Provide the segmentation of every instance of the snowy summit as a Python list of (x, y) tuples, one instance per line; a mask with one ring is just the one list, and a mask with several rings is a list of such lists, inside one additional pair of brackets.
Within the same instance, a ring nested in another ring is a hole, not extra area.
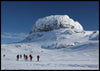
[[(27, 36), (25, 40), (23, 40), (24, 42), (29, 41), (34, 41), (39, 40), (40, 41), (46, 39), (46, 41), (49, 40), (57, 39), (58, 38), (57, 33), (61, 35), (59, 36), (61, 36), (63, 32), (65, 35), (76, 33), (80, 33), (84, 32), (83, 28), (80, 23), (79, 23), (76, 21), (75, 21), (72, 19), (67, 15), (50, 15), (52, 16), (48, 16), (43, 18), (38, 19), (34, 25), (33, 26), (32, 30), (30, 32), (28, 38)], [(50, 36), (49, 38), (47, 37)], [(64, 38), (63, 36), (62, 38)]]
[(33, 32), (38, 32), (45, 31), (49, 31), (55, 29), (63, 28), (67, 28), (70, 29), (68, 28), (73, 29), (83, 30), (83, 28), (80, 24), (79, 22), (75, 21), (72, 19), (67, 15), (50, 15), (52, 16), (48, 16), (43, 18), (38, 19), (34, 25), (31, 31), (30, 30), (30, 34)]

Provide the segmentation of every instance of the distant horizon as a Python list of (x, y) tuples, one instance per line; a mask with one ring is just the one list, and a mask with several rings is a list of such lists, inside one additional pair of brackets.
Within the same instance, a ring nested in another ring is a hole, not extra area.
[(39, 18), (42, 18), (46, 16), (55, 15), (67, 15), (75, 21), (77, 21), (82, 25), (84, 30), (87, 31), (99, 31), (99, 1), (1, 1), (1, 44), (9, 44), (21, 41), (22, 40), (27, 36), (28, 36), (28, 35), (34, 24)]

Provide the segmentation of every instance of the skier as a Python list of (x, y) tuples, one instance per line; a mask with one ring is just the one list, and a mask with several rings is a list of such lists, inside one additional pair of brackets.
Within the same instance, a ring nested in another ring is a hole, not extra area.
[(19, 59), (19, 55), (17, 55), (17, 62)]
[(29, 59), (28, 58), (27, 54), (26, 56), (25, 54), (25, 60)]
[(22, 58), (22, 55), (20, 55), (20, 58)]
[(37, 58), (37, 61), (39, 61), (40, 56), (38, 54)]
[(33, 58), (31, 54), (28, 56), (30, 57), (30, 61), (32, 61), (32, 57)]
[(3, 54), (3, 57), (5, 57), (5, 54)]
[(25, 60), (25, 53), (23, 57), (24, 57)]

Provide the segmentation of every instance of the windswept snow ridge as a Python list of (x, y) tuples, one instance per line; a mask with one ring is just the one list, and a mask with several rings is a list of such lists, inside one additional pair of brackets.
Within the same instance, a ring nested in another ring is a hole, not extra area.
[(83, 30), (83, 28), (79, 23), (79, 22), (72, 20), (74, 19), (69, 18), (69, 16), (67, 15), (50, 15), (52, 16), (48, 16), (43, 18), (38, 19), (34, 25), (31, 31), (30, 30), (30, 34), (33, 32), (38, 32), (45, 31), (49, 31), (54, 29), (65, 28), (69, 28), (74, 29)]

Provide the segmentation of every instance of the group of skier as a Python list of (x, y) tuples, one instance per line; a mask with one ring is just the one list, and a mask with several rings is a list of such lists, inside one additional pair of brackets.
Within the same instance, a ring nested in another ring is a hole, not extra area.
[[(26, 55), (24, 54), (23, 56), (25, 60), (28, 60), (28, 55)], [(21, 60), (22, 56), (23, 55), (18, 55), (16, 56), (17, 58), (18, 61), (20, 57)], [(30, 61), (32, 61), (33, 57), (31, 54), (29, 55)], [(38, 54), (37, 59), (38, 62), (40, 57), (40, 56)]]

